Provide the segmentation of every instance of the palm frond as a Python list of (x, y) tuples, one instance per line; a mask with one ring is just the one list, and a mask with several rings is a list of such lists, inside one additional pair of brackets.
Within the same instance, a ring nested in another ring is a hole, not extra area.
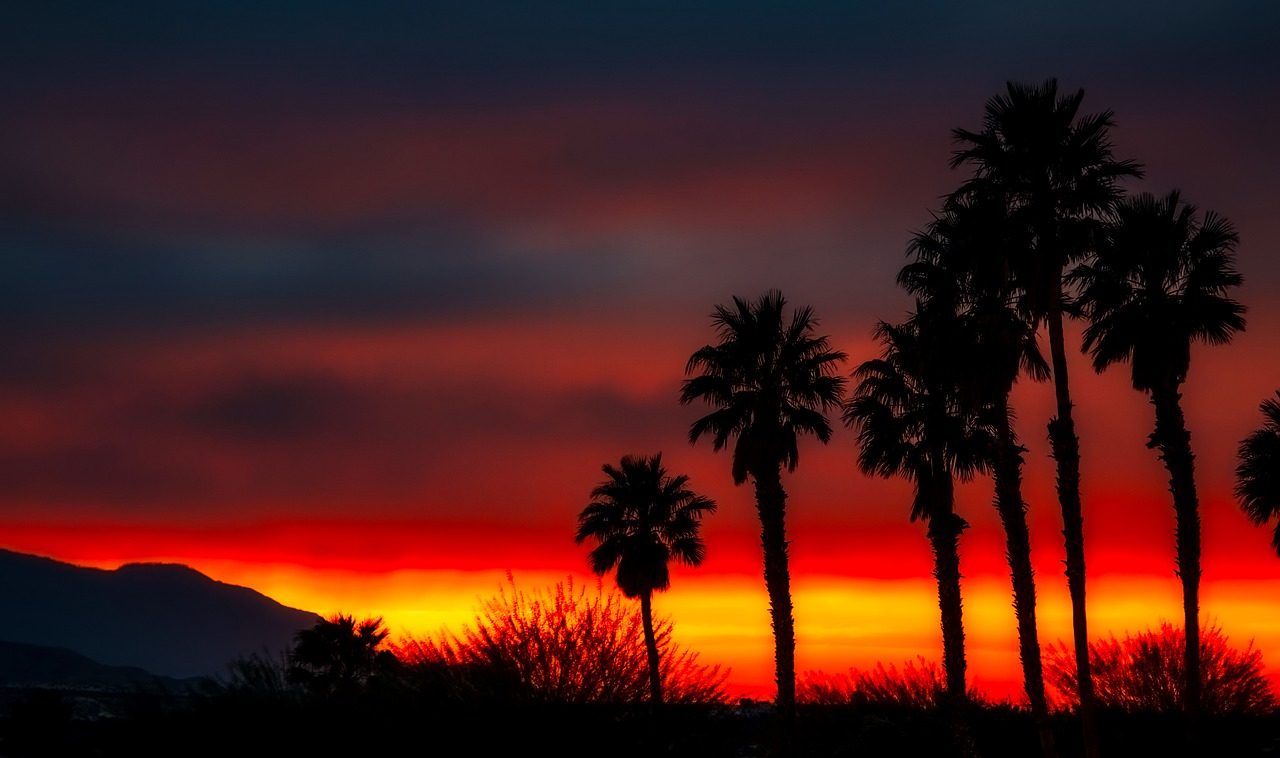
[(875, 332), (883, 347), (882, 357), (864, 362), (854, 371), (855, 389), (844, 407), (843, 422), (855, 430), (859, 449), (858, 465), (863, 472), (887, 478), (897, 476), (912, 481), (916, 490), (910, 515), (913, 520), (951, 511), (952, 502), (940, 502), (941, 493), (949, 491), (952, 478), (966, 479), (987, 465), (990, 431), (985, 428), (975, 406), (964, 404), (956, 373), (949, 365), (951, 356), (936, 331), (945, 328), (940, 320), (917, 317), (895, 326), (881, 321)]
[[(1280, 391), (1275, 397), (1263, 401), (1260, 406), (1264, 421), (1263, 426), (1251, 433), (1241, 441), (1238, 452), (1238, 463), (1234, 492), (1244, 513), (1256, 525), (1261, 526), (1280, 516)], [(1280, 556), (1280, 522), (1273, 536), (1273, 547)]]
[(688, 361), (680, 398), (682, 405), (701, 399), (715, 410), (691, 423), (689, 438), (692, 443), (710, 434), (714, 451), (725, 449), (733, 440), (733, 479), (738, 484), (762, 466), (794, 468), (798, 459), (797, 437), (810, 434), (826, 443), (832, 430), (824, 414), (841, 406), (846, 378), (837, 374), (839, 365), (846, 360), (845, 353), (831, 349), (827, 337), (813, 334), (818, 322), (809, 306), (793, 309), (788, 318), (785, 297), (771, 289), (752, 302), (735, 296), (731, 305), (716, 305), (711, 319), (720, 341), (697, 350)]
[(649, 592), (665, 590), (669, 585), (668, 562), (673, 558), (692, 566), (699, 566), (706, 554), (697, 533), (702, 517), (716, 511), (715, 501), (689, 490), (687, 475), (668, 475), (661, 462), (661, 452), (651, 456), (623, 455), (618, 466), (606, 463), (601, 467), (605, 477), (591, 492), (592, 499), (579, 514), (575, 541), (579, 544), (593, 538), (597, 544), (586, 557), (594, 574), (602, 575), (615, 570), (619, 588), (629, 597), (638, 597)]
[(1092, 356), (1094, 368), (1099, 372), (1116, 363), (1129, 362), (1134, 388), (1145, 391), (1183, 383), (1190, 363), (1190, 343), (1224, 344), (1245, 328), (1244, 307), (1226, 294), (1242, 280), (1233, 263), (1238, 238), (1229, 221), (1211, 212), (1198, 219), (1198, 208), (1183, 201), (1176, 189), (1160, 199), (1146, 192), (1118, 203), (1094, 259), (1071, 274), (1080, 287), (1079, 306), (1091, 322), (1084, 332), (1083, 348)]

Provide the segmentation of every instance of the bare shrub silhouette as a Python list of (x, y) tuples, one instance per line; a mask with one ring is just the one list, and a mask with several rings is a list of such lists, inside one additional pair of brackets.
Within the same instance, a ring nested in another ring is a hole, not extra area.
[[(584, 588), (575, 588), (571, 578), (550, 588), (529, 592), (518, 589), (509, 573), (507, 586), (481, 604), (472, 626), (464, 626), (459, 635), (444, 629), (434, 636), (418, 637), (407, 635), (391, 649), (409, 668), (446, 676), (460, 698), (501, 695), (537, 702), (586, 703), (623, 703), (643, 700), (649, 693), (648, 659), (639, 610), (619, 592), (606, 592), (598, 582), (593, 595)], [(654, 632), (661, 659), (662, 689), (666, 703), (719, 703), (725, 701), (724, 683), (730, 672), (698, 663), (698, 653), (678, 647), (671, 639), (672, 623), (666, 617), (654, 619)]]
[(301, 688), (290, 681), (289, 672), (290, 662), (288, 652), (273, 656), (262, 651), (245, 656), (238, 657), (229, 663), (227, 677), (218, 680), (223, 692), (272, 699), (286, 699), (297, 695)]
[[(876, 667), (865, 671), (850, 667), (848, 674), (831, 674), (821, 671), (806, 671), (798, 685), (797, 699), (804, 704), (819, 705), (889, 705), (920, 709), (930, 709), (940, 704), (947, 694), (946, 681), (941, 668), (934, 662), (918, 656), (916, 662), (905, 662), (901, 668), (877, 662)], [(970, 688), (968, 696), (974, 703), (983, 700), (982, 694)]]
[[(1089, 648), (1097, 701), (1100, 705), (1131, 712), (1182, 713), (1185, 687), (1184, 629), (1162, 621), (1158, 631), (1149, 630), (1117, 640), (1113, 634), (1109, 639), (1091, 642)], [(1261, 651), (1254, 648), (1252, 640), (1242, 651), (1232, 647), (1218, 625), (1208, 625), (1201, 630), (1201, 712), (1206, 715), (1246, 714), (1261, 715), (1272, 713), (1279, 703), (1264, 671)], [(1073, 709), (1077, 704), (1074, 653), (1062, 640), (1046, 648), (1046, 679), (1057, 692), (1056, 705)]]

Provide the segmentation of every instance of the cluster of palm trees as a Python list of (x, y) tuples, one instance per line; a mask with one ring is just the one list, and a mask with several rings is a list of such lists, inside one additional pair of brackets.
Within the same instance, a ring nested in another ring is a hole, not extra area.
[[(1089, 661), (1079, 443), (1072, 416), (1064, 316), (1085, 319), (1083, 346), (1099, 372), (1116, 363), (1129, 363), (1134, 388), (1148, 394), (1156, 416), (1150, 442), (1168, 470), (1176, 520), (1176, 567), (1183, 586), (1186, 638), (1185, 710), (1192, 726), (1198, 715), (1200, 532), (1192, 450), (1179, 401), (1193, 341), (1220, 345), (1244, 328), (1244, 308), (1228, 294), (1242, 279), (1232, 263), (1238, 237), (1227, 219), (1183, 202), (1179, 193), (1125, 195), (1122, 180), (1141, 178), (1141, 166), (1112, 154), (1112, 113), (1082, 114), (1083, 90), (1064, 94), (1053, 79), (1039, 85), (1009, 84), (1005, 93), (988, 101), (980, 131), (956, 130), (952, 168), (972, 171), (913, 240), (897, 282), (916, 299), (908, 320), (876, 327), (883, 355), (856, 368), (849, 400), (839, 367), (846, 357), (813, 332), (817, 322), (808, 307), (788, 312), (780, 292), (716, 307), (713, 319), (719, 341), (695, 351), (688, 363), (680, 402), (705, 401), (714, 409), (690, 427), (690, 442), (709, 436), (716, 451), (732, 447), (732, 480), (754, 484), (774, 634), (778, 693), (784, 747), (794, 739), (795, 705), (794, 638), (781, 470), (795, 471), (800, 436), (830, 440), (829, 413), (838, 411), (858, 436), (858, 466), (869, 475), (904, 477), (915, 485), (910, 517), (926, 521), (935, 559), (948, 696), (957, 705), (965, 699), (965, 663), (958, 545), (967, 522), (955, 511), (954, 484), (982, 474), (994, 477), (995, 503), (1006, 536), (1024, 684), (1046, 756), (1056, 754), (1049, 726), (1036, 624), (1034, 577), (1021, 483), (1024, 452), (1014, 427), (1010, 393), (1018, 379), (1054, 380), (1056, 416), (1047, 423), (1063, 523), (1081, 718), (1087, 755), (1099, 754)], [(666, 588), (669, 557), (697, 566), (704, 552), (696, 524), (714, 505), (686, 491), (684, 477), (666, 478), (657, 458), (622, 459), (579, 520), (578, 541), (599, 538), (590, 563), (601, 574), (617, 566), (622, 589), (647, 605), (650, 591)], [(1258, 524), (1280, 511), (1280, 403), (1263, 404), (1272, 424), (1242, 445), (1238, 495)], [(1047, 333), (1049, 356), (1042, 354), (1037, 335)]]
[[(1086, 319), (1083, 344), (1098, 372), (1121, 361), (1130, 365), (1134, 389), (1148, 393), (1155, 410), (1155, 430), (1149, 439), (1168, 469), (1177, 525), (1176, 566), (1183, 588), (1186, 641), (1185, 710), (1193, 729), (1199, 712), (1199, 627), (1200, 529), (1192, 453), (1179, 399), (1194, 341), (1223, 344), (1244, 327), (1244, 308), (1227, 294), (1242, 281), (1232, 262), (1238, 237), (1228, 220), (1184, 203), (1179, 194), (1125, 196), (1120, 180), (1142, 176), (1139, 164), (1115, 158), (1109, 138), (1112, 113), (1080, 114), (1083, 91), (1063, 95), (1052, 80), (1036, 87), (1009, 83), (1006, 94), (990, 99), (981, 131), (957, 130), (953, 168), (971, 167), (972, 175), (950, 194), (928, 228), (914, 239), (898, 282), (916, 297), (916, 310), (904, 325), (879, 327), (885, 357), (863, 364), (844, 420), (859, 430), (861, 468), (866, 472), (913, 479), (917, 493), (912, 515), (928, 519), (935, 552), (949, 692), (963, 699), (963, 648), (955, 545), (964, 523), (953, 513), (952, 481), (990, 472), (995, 481), (995, 504), (1005, 529), (1024, 682), (1046, 756), (1055, 754), (1047, 713), (1035, 615), (1035, 593), (1021, 484), (1022, 453), (1011, 423), (1010, 390), (1019, 377), (1054, 380), (1057, 415), (1047, 424), (1063, 521), (1081, 716), (1087, 756), (1099, 753), (1089, 661), (1078, 437), (1074, 431), (1063, 321), (1068, 312)], [(1043, 326), (1051, 354), (1046, 363), (1036, 338)]]

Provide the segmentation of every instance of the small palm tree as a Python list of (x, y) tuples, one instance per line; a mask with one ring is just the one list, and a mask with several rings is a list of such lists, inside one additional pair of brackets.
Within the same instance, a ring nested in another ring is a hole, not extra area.
[(314, 694), (323, 695), (348, 695), (358, 690), (378, 674), (392, 669), (396, 662), (393, 653), (378, 649), (388, 635), (381, 618), (373, 618), (357, 621), (352, 615), (336, 614), (329, 618), (319, 620), (313, 627), (299, 631), (295, 636), (295, 646), (288, 656), (289, 666), (286, 673), (290, 682), (301, 685)]
[(959, 561), (959, 537), (968, 524), (954, 510), (954, 480), (964, 481), (986, 468), (993, 441), (988, 428), (962, 402), (948, 349), (955, 344), (947, 326), (955, 323), (954, 317), (941, 323), (920, 315), (897, 327), (882, 322), (875, 332), (883, 347), (883, 358), (863, 362), (853, 375), (858, 384), (844, 411), (844, 422), (858, 432), (859, 466), (864, 473), (906, 479), (915, 484), (910, 520), (925, 519), (934, 556), (943, 641), (943, 659), (948, 695), (956, 703), (966, 696), (966, 672)]
[[(1276, 398), (1264, 400), (1259, 406), (1264, 418), (1264, 426), (1253, 432), (1239, 444), (1239, 463), (1236, 473), (1235, 493), (1243, 510), (1254, 524), (1260, 526), (1280, 516), (1280, 392), (1276, 392)], [(1278, 519), (1272, 545), (1280, 556), (1280, 520)]]
[(601, 576), (616, 569), (616, 582), (624, 594), (641, 601), (642, 623), (648, 659), (651, 703), (659, 705), (663, 700), (659, 654), (652, 616), (651, 597), (653, 592), (666, 590), (670, 586), (669, 563), (672, 559), (695, 568), (705, 559), (706, 548), (698, 532), (702, 517), (716, 510), (715, 502), (687, 489), (688, 476), (669, 476), (662, 465), (660, 453), (649, 457), (623, 456), (618, 467), (606, 463), (602, 469), (607, 478), (593, 489), (590, 502), (579, 515), (575, 539), (578, 545), (593, 537), (598, 543), (587, 556), (594, 574)]
[(1177, 572), (1182, 582), (1186, 638), (1186, 707), (1189, 722), (1194, 725), (1199, 714), (1199, 641), (1200, 521), (1190, 438), (1180, 401), (1180, 390), (1189, 370), (1191, 343), (1225, 344), (1245, 326), (1244, 307), (1225, 294), (1242, 281), (1232, 262), (1238, 236), (1229, 221), (1210, 212), (1199, 218), (1195, 207), (1182, 202), (1176, 190), (1159, 200), (1146, 192), (1122, 202), (1092, 263), (1079, 267), (1073, 277), (1083, 283), (1080, 304), (1091, 321), (1084, 334), (1084, 343), (1098, 372), (1119, 361), (1130, 363), (1133, 388), (1148, 393), (1155, 410), (1155, 427), (1147, 446), (1157, 448), (1168, 472), (1176, 517)]
[(716, 410), (692, 423), (689, 434), (691, 443), (708, 434), (717, 452), (733, 442), (732, 475), (735, 485), (753, 479), (758, 515), (761, 521), (764, 570), (774, 634), (778, 713), (781, 720), (783, 752), (795, 750), (795, 645), (785, 523), (786, 496), (780, 475), (784, 466), (793, 472), (799, 460), (798, 438), (809, 434), (826, 444), (833, 431), (825, 413), (840, 409), (845, 379), (836, 373), (846, 354), (831, 349), (827, 337), (813, 334), (816, 321), (810, 307), (795, 309), (787, 319), (783, 294), (773, 289), (752, 303), (735, 296), (732, 306), (717, 305), (712, 319), (720, 341), (694, 351), (686, 366), (687, 379), (682, 387), (681, 404), (704, 400)]

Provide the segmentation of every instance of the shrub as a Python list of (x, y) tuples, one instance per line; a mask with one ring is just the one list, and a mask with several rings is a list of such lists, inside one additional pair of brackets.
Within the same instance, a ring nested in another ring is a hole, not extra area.
[[(1089, 644), (1095, 694), (1100, 705), (1130, 712), (1145, 711), (1164, 713), (1180, 712), (1183, 708), (1185, 638), (1183, 629), (1162, 621), (1158, 632), (1150, 630), (1118, 640), (1113, 636)], [(1202, 708), (1206, 714), (1224, 715), (1230, 713), (1264, 714), (1276, 709), (1277, 700), (1263, 669), (1262, 654), (1251, 643), (1242, 651), (1229, 646), (1228, 639), (1216, 625), (1208, 625), (1200, 631)], [(1061, 707), (1078, 706), (1074, 651), (1065, 642), (1059, 641), (1046, 649), (1045, 679), (1057, 693), (1056, 703)]]
[[(876, 668), (866, 671), (850, 668), (848, 674), (830, 674), (820, 671), (805, 672), (798, 686), (797, 698), (801, 703), (823, 705), (891, 705), (923, 709), (932, 708), (945, 696), (946, 688), (942, 670), (936, 663), (917, 656), (917, 662), (905, 662), (900, 671), (891, 664), (886, 668), (883, 663), (877, 662)], [(977, 701), (981, 695), (970, 689), (969, 697)]]
[[(633, 702), (648, 698), (648, 668), (639, 607), (616, 592), (606, 593), (598, 582), (594, 595), (574, 588), (571, 578), (546, 590), (529, 593), (517, 588), (509, 573), (507, 586), (482, 603), (472, 625), (455, 634), (444, 629), (436, 635), (420, 638), (408, 635), (391, 649), (405, 665), (446, 684), (460, 697), (502, 696), (549, 702), (582, 703)], [(670, 703), (716, 703), (725, 701), (724, 683), (729, 671), (697, 663), (698, 654), (679, 647), (671, 639), (672, 624), (668, 618), (655, 619), (655, 632), (661, 659), (664, 699)]]
[(229, 663), (227, 677), (219, 679), (218, 683), (220, 692), (271, 699), (282, 699), (295, 696), (299, 691), (299, 686), (289, 681), (289, 658), (287, 653), (274, 657), (264, 652), (238, 657)]

